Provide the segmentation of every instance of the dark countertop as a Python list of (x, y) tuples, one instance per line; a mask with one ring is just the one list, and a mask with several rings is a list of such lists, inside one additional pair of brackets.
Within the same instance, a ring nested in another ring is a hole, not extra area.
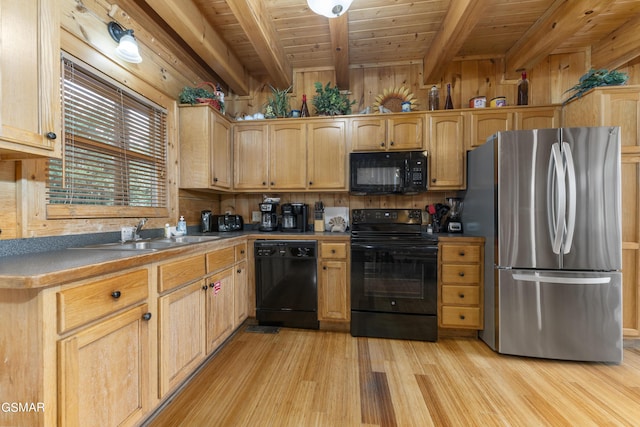
[[(218, 246), (233, 244), (232, 240), (239, 240), (243, 238), (258, 239), (274, 239), (293, 240), (297, 239), (348, 240), (350, 233), (311, 232), (301, 233), (261, 232), (249, 230), (236, 232), (209, 233), (205, 235), (220, 236), (217, 240), (190, 244), (156, 251), (147, 250), (143, 251), (87, 249), (71, 248), (26, 254), (14, 255), (0, 257), (0, 289), (5, 288), (23, 289), (42, 288), (84, 279), (119, 270), (136, 267), (182, 255), (199, 252), (205, 245), (213, 250)], [(189, 235), (204, 235), (200, 233), (192, 233)]]

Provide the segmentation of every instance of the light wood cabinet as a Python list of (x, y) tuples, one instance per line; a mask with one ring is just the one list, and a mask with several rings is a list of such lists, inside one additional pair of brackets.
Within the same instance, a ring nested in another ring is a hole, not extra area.
[(233, 185), (235, 190), (261, 190), (268, 189), (269, 179), (269, 160), (268, 129), (267, 125), (261, 124), (235, 124), (233, 132), (233, 138), (234, 176)]
[(342, 191), (348, 190), (348, 162), (346, 128), (346, 120), (335, 119), (331, 121), (325, 120), (307, 123), (307, 167), (308, 189), (315, 191), (327, 190)]
[(489, 109), (478, 109), (465, 113), (465, 121), (467, 125), (468, 144), (467, 148), (470, 149), (483, 145), (486, 141), (488, 137), (499, 131), (513, 130), (513, 119), (514, 113), (512, 109), (496, 108)]
[(640, 172), (640, 141), (638, 137), (640, 128), (640, 86), (600, 87), (592, 90), (563, 107), (563, 127), (588, 126), (620, 126), (622, 146), (621, 152), (622, 232), (622, 241), (623, 306), (622, 310), (624, 338), (640, 338)]
[(318, 275), (318, 319), (322, 322), (345, 322), (347, 327), (350, 320), (350, 298), (349, 275), (349, 248), (348, 243), (338, 242), (320, 242), (320, 253)]
[(233, 327), (234, 329), (241, 325), (248, 317), (249, 309), (249, 295), (247, 269), (247, 261), (240, 261), (235, 267), (234, 290), (234, 318)]
[(517, 109), (515, 113), (515, 130), (537, 129), (548, 128), (555, 128), (560, 127), (561, 119), (561, 112), (559, 106), (546, 106), (542, 107), (522, 107)]
[(398, 150), (424, 150), (424, 119), (422, 114), (402, 113), (404, 114), (395, 114), (387, 118), (355, 118), (351, 119), (351, 147), (352, 151), (375, 151)]
[(462, 189), (466, 187), (466, 178), (464, 132), (464, 115), (460, 112), (437, 113), (428, 115), (429, 125), (428, 137), (429, 157), (429, 172), (430, 178), (428, 186), (429, 190)]
[(483, 329), (483, 269), (484, 257), (483, 242), (462, 238), (449, 238), (439, 243), (438, 284), (438, 312), (439, 326), (443, 328), (478, 329)]
[(231, 124), (216, 110), (208, 105), (180, 106), (180, 180), (179, 184), (180, 188), (211, 189), (228, 190), (232, 189)]
[(35, 157), (60, 157), (62, 144), (60, 112), (60, 41), (59, 4), (53, 0), (0, 0), (0, 91), (3, 101), (0, 105), (0, 159), (21, 159)]
[(149, 340), (148, 319), (150, 315), (147, 305), (143, 304), (107, 319), (59, 341), (58, 349), (59, 355), (58, 375), (59, 381), (58, 405), (60, 425), (68, 426), (105, 425), (129, 426), (137, 424), (149, 410)]
[(206, 352), (208, 354), (215, 350), (233, 332), (234, 324), (234, 272), (233, 268), (228, 268), (215, 274), (207, 279), (207, 284), (209, 288), (206, 293)]

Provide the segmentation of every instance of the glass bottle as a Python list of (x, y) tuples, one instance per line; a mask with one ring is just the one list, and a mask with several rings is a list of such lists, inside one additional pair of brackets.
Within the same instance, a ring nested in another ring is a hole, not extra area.
[(303, 94), (302, 97), (302, 103), (300, 111), (300, 117), (308, 117), (310, 116), (307, 104), (306, 94)]
[(527, 78), (527, 73), (522, 71), (521, 79), (518, 85), (517, 105), (528, 105), (528, 94), (529, 82)]
[(429, 92), (428, 100), (429, 110), (438, 110), (439, 108), (439, 95), (437, 87), (433, 85)]
[(444, 109), (454, 109), (451, 96), (451, 84), (447, 84), (447, 93), (445, 102)]

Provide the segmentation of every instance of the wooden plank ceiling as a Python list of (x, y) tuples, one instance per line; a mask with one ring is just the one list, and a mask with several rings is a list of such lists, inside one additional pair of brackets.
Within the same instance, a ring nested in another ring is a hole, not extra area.
[(451, 61), (463, 59), (504, 59), (506, 77), (515, 79), (521, 70), (531, 68), (550, 54), (590, 49), (593, 67), (614, 69), (640, 56), (640, 0), (354, 0), (347, 13), (338, 18), (331, 19), (317, 15), (310, 10), (305, 0), (136, 0), (149, 5), (164, 22), (208, 64), (232, 91), (240, 95), (248, 95), (248, 76), (280, 88), (287, 88), (292, 82), (294, 69), (320, 69), (335, 68), (337, 84), (342, 90), (349, 87), (348, 68), (413, 63), (423, 63), (425, 84), (437, 82)]

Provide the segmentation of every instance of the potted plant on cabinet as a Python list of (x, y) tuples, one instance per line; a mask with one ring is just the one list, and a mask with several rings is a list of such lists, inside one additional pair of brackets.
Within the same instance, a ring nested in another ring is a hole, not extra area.
[(342, 115), (351, 114), (351, 107), (356, 101), (350, 101), (346, 94), (341, 93), (337, 86), (331, 87), (330, 82), (328, 82), (324, 88), (320, 82), (315, 82), (316, 94), (312, 99), (312, 103), (315, 108), (318, 115)]
[(282, 90), (274, 88), (273, 86), (269, 85), (272, 91), (272, 95), (267, 102), (265, 109), (265, 117), (268, 118), (283, 117), (287, 117), (289, 113), (290, 106), (289, 99), (289, 92), (292, 88), (292, 85), (286, 89)]
[[(210, 82), (204, 82), (195, 87), (184, 87), (179, 96), (179, 102), (183, 104), (208, 104), (224, 114), (225, 110), (223, 96), (221, 90)], [(210, 85), (215, 91), (211, 91), (205, 88), (206, 85)]]

